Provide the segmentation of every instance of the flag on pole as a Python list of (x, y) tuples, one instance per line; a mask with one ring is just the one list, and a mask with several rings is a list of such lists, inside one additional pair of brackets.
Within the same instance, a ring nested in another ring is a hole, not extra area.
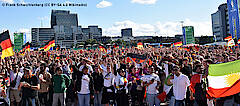
[(173, 44), (175, 45), (174, 46), (178, 47), (181, 46), (182, 46), (182, 42), (177, 42)]
[(12, 45), (9, 33), (8, 29), (7, 31), (4, 32), (0, 34), (0, 44), (2, 48), (2, 52), (1, 59), (4, 59), (6, 57), (13, 56), (14, 54)]
[(25, 44), (25, 49), (26, 51), (30, 51), (31, 44), (28, 42)]
[(40, 51), (43, 51), (44, 49), (44, 47), (41, 47), (37, 49)]
[(163, 45), (160, 45), (160, 48), (163, 48)]
[(213, 64), (209, 65), (209, 69), (208, 82), (209, 86), (207, 92), (211, 97), (220, 98), (220, 97), (224, 97), (236, 94), (240, 92), (240, 60), (235, 61), (226, 63), (218, 64)]
[(227, 41), (232, 39), (232, 36), (227, 36), (229, 37), (224, 38), (224, 40), (228, 40)]
[(44, 47), (44, 51), (48, 51), (49, 50), (53, 47), (55, 46), (55, 41), (53, 37), (52, 39), (48, 41)]
[(171, 46), (171, 48), (174, 47), (174, 43), (172, 43)]
[(104, 45), (99, 45), (100, 52), (101, 51), (105, 53), (107, 53), (107, 51), (106, 47), (102, 46)]
[(240, 44), (240, 39), (238, 39), (238, 44)]

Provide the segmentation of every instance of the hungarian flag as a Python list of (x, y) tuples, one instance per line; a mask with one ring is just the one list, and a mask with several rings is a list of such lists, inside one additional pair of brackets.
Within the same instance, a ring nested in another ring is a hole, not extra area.
[(12, 45), (9, 33), (9, 31), (6, 31), (0, 34), (0, 41), (1, 43), (0, 44), (2, 49), (2, 53), (1, 58), (4, 59), (6, 57), (13, 56), (14, 54)]
[(107, 53), (107, 51), (106, 47), (102, 46), (104, 45), (99, 45), (99, 48), (101, 52)]
[(178, 47), (181, 46), (182, 46), (182, 42), (177, 42), (173, 44), (175, 45), (174, 46)]
[(48, 41), (44, 47), (44, 51), (48, 51), (49, 50), (53, 47), (55, 46), (55, 41), (53, 37), (52, 39)]
[(141, 42), (140, 41), (137, 45), (137, 49), (143, 49), (143, 43)]
[(218, 64), (213, 64), (209, 65), (209, 69), (208, 82), (209, 86), (207, 92), (211, 97), (217, 98), (229, 96), (236, 94), (240, 92), (240, 60), (235, 61), (226, 63)]
[(230, 39), (228, 42), (228, 46), (235, 46), (235, 43), (233, 39)]
[(227, 36), (229, 37), (224, 38), (224, 40), (228, 40), (227, 41), (232, 39), (232, 36)]

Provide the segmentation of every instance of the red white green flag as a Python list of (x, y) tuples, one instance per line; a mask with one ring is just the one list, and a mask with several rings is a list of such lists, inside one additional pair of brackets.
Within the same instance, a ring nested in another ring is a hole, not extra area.
[(218, 64), (212, 64), (209, 66), (208, 83), (209, 84), (208, 91), (207, 91), (210, 96), (215, 98), (224, 97), (236, 94), (240, 92), (240, 60), (235, 61), (226, 63)]

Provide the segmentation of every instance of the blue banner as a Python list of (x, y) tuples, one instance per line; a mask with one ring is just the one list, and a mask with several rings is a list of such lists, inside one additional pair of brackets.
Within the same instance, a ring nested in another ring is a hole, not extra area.
[(237, 40), (240, 36), (239, 37), (240, 33), (239, 20), (238, 3), (238, 0), (227, 0), (228, 10), (229, 19), (230, 33), (233, 38), (237, 38)]
[(182, 27), (183, 35), (183, 45), (186, 45), (186, 36), (185, 29), (186, 28)]

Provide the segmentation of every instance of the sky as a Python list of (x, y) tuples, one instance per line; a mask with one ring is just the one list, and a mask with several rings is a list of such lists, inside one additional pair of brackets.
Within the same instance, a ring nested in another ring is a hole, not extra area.
[[(173, 36), (177, 34), (182, 34), (181, 25), (180, 21), (184, 21), (183, 26), (194, 26), (195, 36), (207, 35), (211, 37), (212, 33), (211, 14), (217, 11), (218, 6), (223, 3), (227, 3), (227, 0), (0, 0), (0, 33), (4, 30), (9, 30), (11, 34), (11, 39), (14, 32), (27, 32), (27, 41), (31, 41), (31, 28), (50, 27), (50, 20), (51, 10), (70, 10), (71, 13), (78, 13), (78, 24), (84, 27), (91, 25), (97, 25), (103, 29), (103, 36), (121, 36), (121, 29), (126, 28), (133, 28), (133, 36)], [(66, 3), (83, 3), (88, 5), (84, 7), (16, 7), (3, 7), (2, 3)]]

